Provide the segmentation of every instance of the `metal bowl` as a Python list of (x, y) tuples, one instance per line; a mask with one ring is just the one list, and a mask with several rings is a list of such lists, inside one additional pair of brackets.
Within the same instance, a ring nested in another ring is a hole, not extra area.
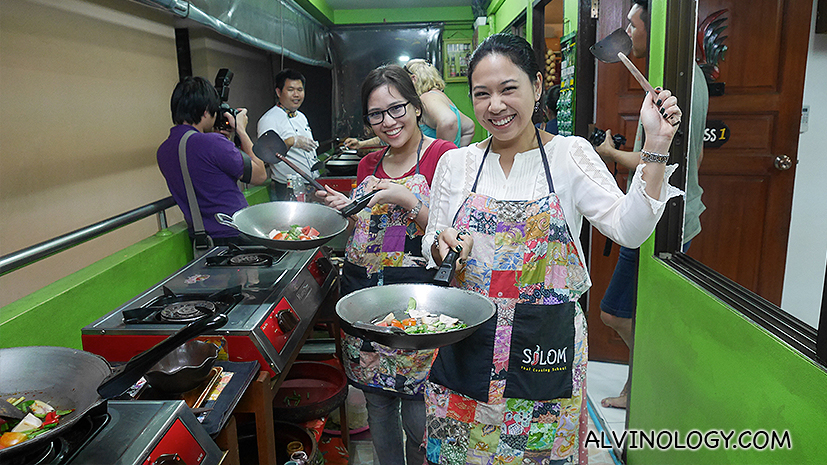
[[(336, 311), (341, 321), (342, 329), (346, 332), (391, 347), (401, 349), (432, 349), (455, 343), (469, 336), (483, 324), (495, 315), (496, 307), (493, 302), (481, 294), (456, 288), (435, 286), (430, 284), (395, 284), (367, 288), (349, 294), (338, 301)], [(427, 310), (434, 314), (443, 314), (459, 319), (468, 326), (466, 328), (437, 333), (415, 334), (401, 334), (386, 328), (375, 326), (369, 323), (386, 316), (390, 312), (394, 312), (397, 317), (404, 315), (411, 296), (417, 301), (417, 309)]]
[[(232, 217), (221, 213), (216, 214), (216, 218), (219, 223), (232, 227), (240, 231), (243, 235), (260, 244), (279, 250), (304, 250), (316, 248), (324, 244), (347, 228), (348, 221), (335, 209), (319, 204), (289, 201), (261, 203), (238, 210)], [(269, 238), (270, 230), (288, 230), (292, 225), (311, 226), (319, 231), (319, 238), (312, 240), (274, 240)]]
[(343, 371), (335, 366), (326, 363), (301, 361), (293, 364), (276, 394), (273, 402), (275, 419), (295, 423), (302, 423), (312, 419), (324, 417), (337, 408), (344, 402), (347, 396), (347, 379)]
[(182, 393), (196, 388), (209, 377), (210, 372), (216, 361), (219, 353), (219, 348), (213, 343), (194, 339), (180, 346), (153, 366), (144, 376), (147, 382), (152, 388), (168, 393)]

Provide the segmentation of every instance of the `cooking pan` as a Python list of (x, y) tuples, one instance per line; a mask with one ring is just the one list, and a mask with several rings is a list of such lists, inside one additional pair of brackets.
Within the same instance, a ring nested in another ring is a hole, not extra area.
[[(345, 230), (348, 224), (347, 219), (340, 214), (338, 210), (320, 204), (286, 201), (264, 203), (246, 207), (238, 211), (232, 216), (221, 213), (215, 215), (216, 220), (220, 223), (234, 228), (253, 241), (274, 249), (285, 250), (306, 250), (321, 246)], [(311, 226), (319, 231), (319, 238), (310, 240), (275, 240), (269, 238), (269, 232), (274, 229), (281, 230), (288, 230), (292, 225)]]
[(57, 437), (85, 416), (87, 412), (112, 398), (119, 396), (141, 378), (147, 370), (178, 346), (206, 331), (223, 326), (229, 320), (225, 314), (207, 315), (185, 327), (147, 351), (134, 357), (123, 366), (113, 369), (106, 360), (95, 354), (65, 347), (35, 346), (0, 349), (0, 397), (4, 398), (25, 396), (29, 400), (41, 400), (60, 410), (75, 409), (72, 413), (61, 417), (56, 427), (22, 443), (0, 450), (0, 463), (5, 463), (8, 458)]
[[(469, 336), (483, 324), (495, 315), (496, 308), (493, 302), (481, 294), (452, 287), (443, 287), (430, 284), (393, 284), (366, 288), (349, 294), (338, 301), (336, 309), (343, 330), (351, 334), (391, 347), (401, 349), (431, 349), (455, 343)], [(442, 314), (456, 318), (466, 324), (466, 328), (439, 333), (425, 334), (408, 334), (397, 328), (376, 326), (369, 323), (383, 318), (392, 311), (399, 320), (404, 315), (411, 297), (416, 300), (418, 310), (426, 310), (437, 315)]]

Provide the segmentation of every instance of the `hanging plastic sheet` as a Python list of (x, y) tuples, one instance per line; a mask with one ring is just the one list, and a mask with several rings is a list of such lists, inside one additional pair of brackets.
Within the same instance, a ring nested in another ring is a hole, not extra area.
[(133, 0), (139, 3), (161, 8), (183, 18), (187, 18), (209, 27), (219, 33), (261, 49), (267, 50), (305, 64), (330, 68), (332, 64), (328, 52), (329, 29), (323, 25), (290, 0), (194, 0), (190, 1), (178, 0)]

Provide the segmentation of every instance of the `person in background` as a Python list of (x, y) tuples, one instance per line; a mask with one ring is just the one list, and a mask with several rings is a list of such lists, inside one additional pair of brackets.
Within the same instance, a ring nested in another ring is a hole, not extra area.
[(559, 96), (559, 85), (555, 85), (548, 89), (546, 92), (542, 107), (545, 123), (537, 123), (535, 126), (551, 134), (558, 135), (557, 117), (557, 103)]
[[(458, 147), (470, 144), (473, 139), (475, 131), (474, 121), (459, 111), (456, 106), (444, 92), (445, 83), (434, 66), (422, 59), (409, 60), (404, 69), (409, 72), (422, 102), (424, 111), (419, 123), (420, 128), (427, 137), (451, 141)], [(363, 147), (380, 145), (377, 137), (363, 141), (352, 138), (345, 139), (345, 146), (358, 149)]]
[(239, 138), (241, 150), (232, 143), (233, 135), (213, 132), (221, 101), (215, 87), (203, 77), (186, 77), (175, 86), (171, 99), (172, 118), (175, 125), (170, 130), (169, 137), (157, 149), (157, 162), (172, 196), (184, 215), (191, 239), (194, 238), (193, 222), (179, 156), (179, 146), (183, 136), (189, 137), (185, 143), (187, 167), (206, 233), (215, 245), (225, 245), (240, 241), (238, 230), (219, 224), (215, 219), (215, 214), (220, 212), (232, 216), (236, 211), (249, 206), (236, 181), (260, 185), (267, 181), (265, 164), (253, 154), (251, 138), (245, 133), (248, 120), (246, 109), (241, 108), (235, 117), (227, 113), (223, 113)]
[(431, 258), (429, 268), (438, 265), (449, 249), (458, 250), (464, 267), (455, 274), (458, 287), (480, 293), (496, 303), (498, 313), (461, 342), (439, 348), (425, 388), (427, 426), (426, 457), (430, 463), (447, 464), (482, 463), (580, 463), (586, 459), (585, 436), (588, 430), (585, 385), (587, 354), (586, 320), (577, 300), (591, 285), (578, 236), (584, 216), (604, 234), (629, 247), (637, 247), (652, 234), (669, 198), (682, 193), (666, 181), (676, 167), (667, 168), (664, 162), (682, 112), (668, 89), (644, 97), (640, 114), (647, 135), (644, 156), (628, 194), (624, 195), (591, 145), (584, 138), (555, 136), (535, 128), (532, 119), (541, 99), (543, 78), (529, 42), (512, 34), (494, 34), (483, 41), (472, 55), (467, 73), (476, 120), (492, 135), (484, 141), (447, 153), (437, 166), (423, 254)]
[[(301, 73), (286, 67), (275, 76), (276, 105), (266, 112), (258, 121), (257, 132), (259, 137), (269, 130), (273, 130), (278, 134), (288, 147), (287, 158), (315, 178), (319, 176), (319, 172), (312, 169), (318, 160), (316, 153), (319, 144), (314, 140), (312, 132), (306, 117), (299, 109), (305, 98), (305, 91), (306, 79)], [(288, 196), (287, 182), (288, 176), (296, 174), (285, 162), (270, 166), (272, 180), (270, 192), (270, 200), (285, 200)]]
[[(363, 115), (367, 123), (387, 147), (367, 155), (359, 163), (354, 198), (378, 189), (366, 208), (351, 218), (352, 233), (347, 243), (340, 292), (345, 295), (360, 289), (385, 284), (430, 282), (436, 271), (426, 269), (426, 260), (422, 255), (422, 238), (428, 219), (431, 183), (438, 160), (448, 150), (456, 148), (453, 143), (424, 135), (418, 125), (424, 107), (408, 74), (400, 66), (390, 65), (372, 70), (363, 82), (361, 93)], [(377, 465), (423, 465), (424, 451), (420, 448), (425, 428), (425, 408), (423, 398), (423, 385), (434, 356), (434, 350), (398, 350), (345, 333), (342, 344), (345, 371), (351, 383), (365, 392), (371, 434), (374, 444)], [(327, 186), (326, 191), (317, 191), (316, 195), (332, 208), (341, 209), (352, 200)]]
[[(700, 67), (695, 63), (694, 70), (692, 96), (692, 120), (688, 130), (689, 138), (689, 146), (684, 227), (683, 252), (687, 251), (692, 240), (701, 230), (700, 215), (706, 209), (701, 200), (703, 191), (698, 182), (698, 170), (703, 154), (703, 139), (708, 107), (708, 92), (704, 75)], [(636, 298), (639, 249), (621, 246), (615, 270), (600, 305), (602, 321), (617, 332), (631, 351), (633, 347), (633, 318), (636, 307)], [(648, 57), (649, 31), (648, 0), (635, 0), (628, 14), (629, 24), (627, 31), (632, 40), (634, 55), (639, 58)], [(595, 149), (605, 162), (622, 164), (632, 172), (636, 169), (640, 159), (640, 152), (642, 129), (639, 124), (634, 151), (630, 152), (617, 149), (613, 146), (611, 131), (607, 130), (604, 142)], [(627, 381), (618, 396), (601, 399), (603, 407), (627, 408), (630, 380), (627, 375)]]

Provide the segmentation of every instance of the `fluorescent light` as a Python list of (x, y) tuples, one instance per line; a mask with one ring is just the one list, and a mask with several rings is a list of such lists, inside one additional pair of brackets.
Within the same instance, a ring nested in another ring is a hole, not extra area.
[(406, 55), (401, 55), (398, 57), (398, 61), (401, 63), (406, 64), (410, 59), (410, 57)]

